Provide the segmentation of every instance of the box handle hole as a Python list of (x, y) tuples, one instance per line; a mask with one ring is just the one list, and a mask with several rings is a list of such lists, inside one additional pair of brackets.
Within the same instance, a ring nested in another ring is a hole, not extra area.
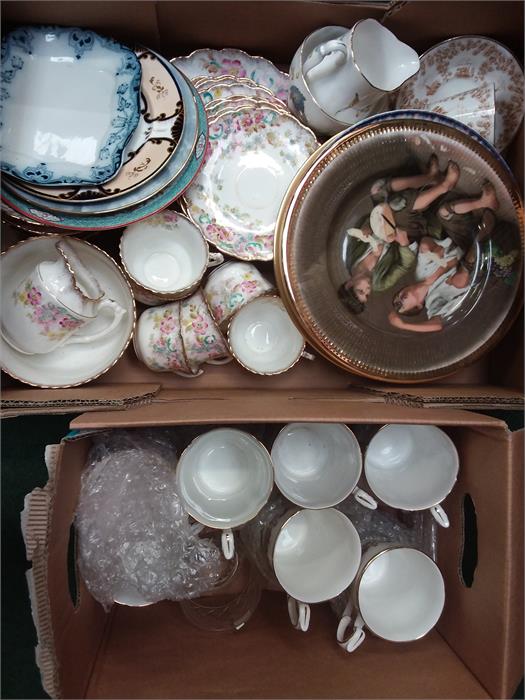
[(78, 595), (77, 565), (76, 558), (77, 543), (76, 540), (76, 532), (73, 524), (70, 526), (67, 559), (68, 579), (69, 592), (74, 607), (77, 608), (79, 602)]
[(477, 533), (477, 517), (474, 503), (470, 494), (466, 494), (463, 499), (463, 545), (461, 558), (460, 577), (463, 584), (468, 588), (472, 587), (478, 560)]

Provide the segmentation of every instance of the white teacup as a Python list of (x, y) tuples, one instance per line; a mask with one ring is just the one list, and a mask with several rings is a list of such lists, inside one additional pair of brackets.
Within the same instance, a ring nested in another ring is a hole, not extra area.
[(273, 290), (273, 286), (259, 271), (252, 263), (237, 261), (229, 261), (218, 267), (210, 273), (203, 288), (203, 292), (209, 307), (215, 320), (220, 327), (224, 327), (236, 311), (250, 301)]
[(337, 119), (320, 106), (312, 94), (305, 78), (303, 69), (305, 58), (309, 56), (319, 43), (340, 37), (348, 30), (344, 27), (330, 26), (316, 30), (305, 39), (297, 50), (291, 63), (289, 72), (290, 86), (288, 100), (288, 106), (292, 113), (302, 122), (318, 133), (328, 135), (333, 135), (347, 128), (349, 124), (342, 120)]
[[(2, 336), (12, 347), (24, 354), (45, 354), (67, 344), (94, 343), (109, 335), (116, 327), (127, 312), (116, 302), (106, 297), (98, 282), (82, 263), (70, 244), (60, 239), (56, 244), (58, 255), (56, 260), (42, 261), (19, 285), (12, 296), (2, 299)], [(80, 330), (102, 315), (106, 309), (113, 318), (106, 327), (94, 334), (79, 334)]]
[(198, 227), (186, 217), (172, 210), (165, 210), (148, 218), (130, 225), (124, 230), (120, 242), (120, 254), (123, 266), (131, 282), (135, 297), (141, 302), (152, 305), (183, 298), (190, 295), (198, 288), (207, 268), (221, 264), (224, 259), (221, 253), (210, 253), (208, 244)]
[(304, 76), (312, 94), (319, 105), (333, 117), (352, 123), (364, 118), (372, 113), (373, 105), (379, 101), (385, 93), (394, 91), (419, 70), (419, 58), (417, 52), (397, 39), (393, 33), (375, 19), (365, 19), (359, 21), (349, 30), (337, 38), (320, 42), (305, 59), (303, 67)]
[(316, 509), (336, 506), (351, 494), (362, 505), (371, 509), (377, 508), (377, 503), (371, 496), (357, 486), (362, 470), (362, 458), (360, 446), (353, 432), (345, 424), (329, 423), (290, 423), (282, 429), (274, 442), (271, 452), (275, 475), (275, 483), (285, 497), (293, 503), (304, 508)]
[(410, 511), (429, 509), (436, 520), (443, 527), (449, 527), (449, 519), (440, 504), (451, 491), (456, 481), (459, 468), (458, 454), (453, 442), (441, 429), (430, 425), (411, 425), (402, 424), (383, 426), (371, 440), (365, 454), (365, 475), (371, 489), (376, 496), (389, 506)]
[(391, 642), (404, 642), (413, 641), (426, 635), (436, 624), (443, 610), (445, 598), (444, 582), (439, 568), (426, 554), (414, 548), (388, 544), (378, 544), (367, 549), (350, 592), (349, 599), (337, 628), (337, 641), (346, 652), (354, 652), (365, 639), (365, 626), (375, 635)]
[(264, 295), (251, 301), (238, 310), (229, 323), (227, 334), (228, 344), (231, 352), (241, 365), (253, 373), (266, 375), (277, 374), (287, 371), (302, 357), (314, 359), (313, 355), (305, 352), (305, 341), (290, 318), (280, 298), (274, 295)]
[(353, 580), (358, 570), (361, 557), (361, 543), (358, 533), (351, 521), (341, 512), (332, 508), (315, 510), (304, 509), (289, 513), (275, 525), (270, 540), (268, 555), (277, 579), (289, 596), (288, 608), (291, 621), (295, 628), (307, 632), (310, 618), (310, 604), (322, 602), (335, 597), (347, 588)]
[(267, 501), (271, 493), (273, 485), (273, 470), (270, 455), (264, 446), (253, 436), (237, 429), (219, 428), (205, 433), (194, 440), (182, 454), (177, 467), (177, 488), (186, 509), (195, 520), (209, 527), (222, 530), (222, 546), (225, 557), (229, 559), (234, 556), (235, 546), (232, 530), (254, 518)]

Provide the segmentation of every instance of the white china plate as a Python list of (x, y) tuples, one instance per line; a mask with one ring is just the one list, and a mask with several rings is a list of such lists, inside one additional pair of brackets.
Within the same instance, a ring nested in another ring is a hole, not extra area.
[(26, 218), (49, 224), (51, 226), (75, 231), (88, 230), (100, 230), (122, 227), (156, 213), (170, 204), (186, 189), (203, 163), (207, 139), (207, 118), (202, 101), (192, 83), (173, 66), (159, 56), (161, 61), (175, 77), (183, 98), (184, 110), (183, 128), (178, 147), (163, 169), (147, 182), (132, 192), (124, 193), (121, 197), (101, 202), (78, 203), (56, 202), (54, 212), (50, 211), (49, 202), (33, 195), (18, 193), (10, 184), (2, 183), (1, 196), (3, 206), (7, 205)]
[(291, 116), (271, 108), (250, 107), (219, 116), (209, 125), (209, 145), (203, 168), (183, 197), (185, 211), (201, 229), (206, 239), (224, 253), (245, 260), (273, 260), (273, 240), (275, 226), (282, 198), (297, 171), (318, 146), (313, 133)]
[(41, 184), (95, 184), (104, 182), (114, 176), (120, 166), (124, 147), (139, 122), (141, 66), (133, 51), (113, 40), (84, 29), (52, 27), (20, 27), (8, 34), (2, 42), (2, 89), (0, 95), (2, 114), (0, 133), (3, 142), (1, 164), (2, 170), (25, 181)]
[(199, 49), (187, 56), (174, 58), (170, 61), (191, 79), (203, 76), (216, 77), (222, 75), (227, 75), (242, 78), (249, 78), (259, 85), (268, 88), (280, 99), (286, 103), (288, 98), (289, 82), (289, 76), (277, 69), (275, 65), (265, 58), (253, 56), (239, 49)]
[(154, 53), (146, 50), (136, 50), (142, 68), (141, 89), (141, 110), (139, 122), (125, 148), (121, 167), (115, 176), (106, 182), (98, 185), (66, 187), (45, 186), (19, 182), (12, 183), (20, 190), (24, 190), (49, 200), (85, 202), (121, 196), (126, 192), (137, 188), (156, 174), (167, 162), (174, 152), (181, 135), (183, 123), (183, 110), (181, 96), (175, 79)]
[[(507, 48), (495, 40), (480, 36), (463, 36), (449, 39), (434, 46), (420, 57), (420, 70), (400, 88), (396, 103), (396, 109), (420, 109), (432, 111), (430, 103), (477, 88), (484, 84), (493, 83), (495, 91), (495, 147), (500, 151), (504, 150), (514, 138), (523, 118), (523, 97), (524, 73), (517, 60)], [(454, 116), (447, 112), (444, 116)]]
[[(15, 350), (0, 337), (1, 366), (6, 373), (25, 383), (44, 388), (62, 388), (80, 385), (91, 381), (111, 368), (120, 357), (130, 342), (135, 324), (135, 304), (131, 290), (118, 265), (102, 249), (70, 236), (69, 241), (83, 262), (97, 278), (108, 297), (114, 300), (128, 311), (113, 333), (94, 344), (72, 344), (57, 349), (47, 354), (24, 355)], [(8, 249), (1, 257), (1, 295), (9, 296), (24, 277), (28, 275), (40, 261), (57, 257), (55, 245), (60, 236), (50, 235), (26, 240)], [(91, 333), (102, 329), (107, 319), (97, 319), (89, 327)]]

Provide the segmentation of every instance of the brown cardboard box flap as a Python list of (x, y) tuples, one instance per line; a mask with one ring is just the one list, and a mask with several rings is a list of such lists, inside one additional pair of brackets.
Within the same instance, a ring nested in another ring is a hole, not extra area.
[(156, 384), (105, 385), (101, 384), (69, 389), (57, 389), (50, 391), (35, 389), (10, 388), (2, 390), (2, 396), (0, 416), (3, 418), (45, 413), (54, 413), (58, 414), (87, 411), (106, 410), (120, 410), (150, 402), (160, 389), (160, 385)]
[[(149, 404), (131, 408), (127, 411), (86, 413), (73, 419), (70, 425), (75, 429), (90, 429), (104, 427), (128, 427), (168, 425), (177, 423), (194, 424), (253, 422), (284, 422), (304, 420), (312, 421), (357, 423), (372, 422), (388, 422), (393, 408), (380, 397), (378, 402), (364, 400), (360, 393), (345, 391), (298, 390), (294, 391), (262, 390), (256, 392), (234, 389), (228, 391), (203, 389), (182, 391), (162, 390)], [(420, 422), (444, 425), (459, 423), (480, 426), (496, 424), (505, 425), (502, 421), (462, 410), (449, 408), (427, 409), (422, 413), (417, 407), (403, 406), (395, 413), (397, 422)]]

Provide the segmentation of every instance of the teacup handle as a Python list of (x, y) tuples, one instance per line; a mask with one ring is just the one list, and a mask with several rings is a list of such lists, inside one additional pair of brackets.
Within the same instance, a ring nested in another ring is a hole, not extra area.
[(363, 642), (366, 636), (364, 629), (364, 621), (359, 613), (358, 613), (355, 620), (352, 635), (345, 641), (339, 641), (340, 635), (340, 627), (341, 629), (341, 639), (343, 640), (346, 634), (346, 632), (351, 622), (351, 618), (347, 616), (342, 618), (339, 624), (338, 631), (338, 636), (339, 646), (349, 653), (354, 652)]
[(217, 252), (210, 252), (208, 256), (208, 260), (207, 265), (208, 268), (215, 267), (223, 263), (224, 261), (224, 257), (221, 253)]
[(316, 358), (317, 357), (313, 354), (308, 352), (309, 351), (304, 350), (301, 354), (301, 357), (310, 361), (314, 361)]
[(234, 537), (233, 533), (231, 529), (227, 529), (222, 532), (221, 539), (221, 543), (224, 556), (227, 560), (233, 559), (235, 552), (235, 548)]
[(439, 525), (445, 528), (449, 527), (450, 523), (449, 519), (443, 508), (439, 504), (430, 508), (431, 513)]
[(303, 72), (306, 78), (309, 78), (308, 73), (320, 63), (325, 56), (333, 52), (339, 52), (343, 54), (346, 60), (348, 53), (346, 45), (338, 39), (334, 39), (326, 42), (316, 47), (304, 63)]
[(173, 373), (177, 374), (179, 376), (187, 378), (195, 378), (201, 376), (204, 372), (204, 370), (200, 369), (195, 373), (187, 372), (186, 372), (178, 370)]
[(69, 337), (62, 345), (88, 343), (97, 341), (111, 333), (119, 324), (123, 316), (128, 312), (116, 302), (109, 299), (103, 299), (99, 304), (98, 309), (108, 308), (111, 310), (114, 316), (112, 322), (106, 328), (95, 334), (78, 336), (74, 335)]
[(234, 358), (230, 355), (223, 358), (217, 359), (211, 359), (206, 361), (207, 364), (216, 365), (222, 365), (230, 363), (233, 359)]
[(298, 601), (292, 597), (288, 595), (288, 611), (291, 623), (295, 629), (305, 632), (308, 630), (310, 622), (310, 605)]
[(354, 496), (355, 500), (365, 507), (373, 510), (377, 509), (378, 503), (373, 497), (363, 490), (357, 487), (352, 491), (352, 495)]

